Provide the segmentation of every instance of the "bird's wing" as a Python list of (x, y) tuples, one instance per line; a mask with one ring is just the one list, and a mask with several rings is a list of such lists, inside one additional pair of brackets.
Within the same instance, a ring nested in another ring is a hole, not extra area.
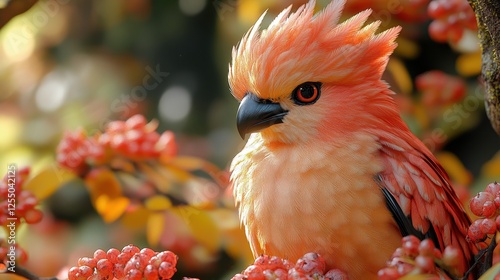
[[(475, 248), (465, 239), (470, 221), (452, 187), (445, 171), (432, 154), (419, 140), (405, 141), (399, 137), (399, 142), (391, 137), (391, 142), (380, 140), (381, 147), (380, 151), (383, 163), (384, 169), (375, 179), (381, 187), (386, 199), (387, 205), (400, 229), (403, 235), (413, 234), (421, 238), (431, 238), (439, 248), (443, 249), (450, 244), (462, 249), (466, 262), (470, 262)], [(414, 143), (414, 147), (408, 143)]]

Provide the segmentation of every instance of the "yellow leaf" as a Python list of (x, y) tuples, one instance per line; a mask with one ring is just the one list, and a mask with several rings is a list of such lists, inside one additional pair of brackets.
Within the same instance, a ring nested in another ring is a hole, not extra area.
[(143, 206), (139, 206), (137, 207), (131, 211), (127, 210), (124, 214), (120, 221), (125, 227), (132, 229), (142, 229), (146, 228), (149, 215), (150, 215), (150, 211), (144, 207)]
[(500, 152), (498, 152), (494, 157), (483, 165), (481, 170), (481, 174), (486, 177), (489, 178), (496, 177), (500, 177)]
[(163, 231), (164, 225), (164, 213), (153, 213), (149, 215), (147, 222), (147, 240), (150, 245), (155, 246), (159, 243), (160, 238)]
[(415, 117), (419, 124), (421, 128), (426, 129), (429, 127), (430, 123), (430, 118), (427, 110), (422, 103), (416, 103), (414, 107), (414, 113)]
[(129, 199), (125, 197), (121, 197), (111, 198), (106, 195), (100, 195), (95, 202), (95, 207), (98, 212), (105, 222), (110, 223), (117, 219), (123, 214), (130, 203)]
[(170, 209), (172, 205), (171, 201), (166, 196), (160, 195), (156, 195), (146, 200), (144, 206), (148, 209), (154, 211), (158, 211)]
[(495, 278), (495, 276), (500, 275), (500, 263), (497, 263), (485, 272), (478, 280), (494, 280)]
[(392, 58), (389, 62), (387, 67), (399, 87), (401, 91), (401, 93), (407, 94), (411, 93), (413, 87), (412, 80), (406, 68), (400, 60)]
[(172, 208), (172, 212), (182, 218), (186, 224), (189, 228), (194, 237), (200, 244), (204, 246), (212, 253), (216, 252), (220, 248), (221, 236), (220, 230), (211, 216), (205, 212), (190, 206), (180, 206), (178, 207)]
[(65, 169), (59, 168), (55, 165), (47, 167), (33, 177), (28, 179), (24, 185), (23, 188), (32, 192), (36, 196), (39, 201), (43, 200), (51, 195), (62, 185), (77, 176)]
[(256, 21), (265, 9), (262, 5), (261, 1), (249, 0), (243, 0), (238, 2), (238, 10), (237, 8), (239, 18), (244, 24), (249, 25)]
[(420, 50), (420, 48), (418, 44), (413, 41), (409, 39), (407, 39), (401, 36), (402, 37), (398, 37), (397, 42), (398, 46), (395, 51), (399, 56), (406, 58), (414, 58), (419, 54)]
[(468, 53), (462, 54), (457, 58), (456, 63), (456, 68), (459, 74), (466, 77), (477, 75), (481, 72), (481, 53), (479, 50), (478, 52), (472, 53)]
[(457, 156), (452, 153), (448, 152), (441, 152), (435, 155), (453, 181), (461, 185), (467, 186), (471, 183), (472, 179), (472, 175), (465, 167)]

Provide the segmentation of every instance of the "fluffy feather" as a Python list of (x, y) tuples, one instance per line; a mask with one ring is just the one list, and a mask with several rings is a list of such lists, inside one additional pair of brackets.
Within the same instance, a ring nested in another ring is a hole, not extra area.
[[(389, 57), (396, 46), (394, 41), (400, 30), (398, 26), (376, 34), (380, 22), (376, 21), (365, 25), (371, 11), (366, 10), (338, 24), (344, 1), (333, 1), (322, 11), (314, 15), (315, 2), (311, 1), (292, 14), (289, 6), (266, 29), (261, 31), (262, 16), (233, 50), (232, 62), (229, 68), (229, 83), (233, 94), (239, 101), (247, 94), (254, 94), (263, 103), (276, 103), (287, 112), (281, 123), (273, 125), (251, 135), (244, 149), (234, 158), (231, 167), (235, 200), (254, 255), (265, 253), (295, 260), (310, 251), (320, 252), (327, 260), (328, 266), (343, 269), (353, 279), (375, 279), (378, 271), (399, 244), (401, 232), (419, 231), (436, 239), (440, 248), (452, 244), (463, 250), (461, 273), (465, 271), (476, 249), (464, 240), (469, 220), (458, 200), (444, 171), (430, 151), (411, 133), (399, 115), (392, 92), (381, 78)], [(297, 105), (292, 99), (292, 91), (303, 82), (318, 82), (322, 84), (320, 97), (313, 105)], [(399, 221), (395, 221), (386, 204), (386, 196), (396, 201)], [(397, 226), (414, 226), (414, 229), (400, 230)]]

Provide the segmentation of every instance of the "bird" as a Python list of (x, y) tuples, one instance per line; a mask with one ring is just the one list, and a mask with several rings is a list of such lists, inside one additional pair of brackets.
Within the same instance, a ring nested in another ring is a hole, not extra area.
[(377, 273), (400, 245), (402, 236), (415, 235), (421, 239), (430, 238), (441, 251), (451, 244), (461, 251), (460, 273), (464, 274), (472, 261), (476, 248), (465, 239), (471, 222), (453, 189), (448, 175), (432, 153), (410, 130), (401, 117), (390, 86), (382, 78), (390, 56), (397, 46), (396, 39), (402, 27), (397, 26), (377, 33), (382, 21), (367, 22), (372, 10), (365, 10), (340, 22), (345, 0), (334, 0), (315, 14), (315, 0), (311, 0), (293, 11), (291, 5), (276, 16), (266, 28), (261, 27), (266, 11), (234, 47), (229, 65), (228, 80), (231, 93), (239, 102), (236, 118), (238, 133), (248, 141), (230, 164), (230, 182), (239, 217), (254, 256), (265, 254), (295, 260), (308, 252), (316, 252), (324, 257), (328, 267), (344, 270), (351, 279), (377, 279)]

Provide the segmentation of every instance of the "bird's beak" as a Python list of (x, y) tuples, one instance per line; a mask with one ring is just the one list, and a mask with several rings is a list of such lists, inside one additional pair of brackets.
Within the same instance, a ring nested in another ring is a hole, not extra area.
[(249, 93), (241, 101), (237, 114), (237, 127), (240, 135), (243, 139), (246, 134), (259, 131), (275, 124), (282, 123), (285, 116), (288, 112), (281, 107), (279, 103), (275, 103), (269, 100), (259, 99), (256, 95)]

